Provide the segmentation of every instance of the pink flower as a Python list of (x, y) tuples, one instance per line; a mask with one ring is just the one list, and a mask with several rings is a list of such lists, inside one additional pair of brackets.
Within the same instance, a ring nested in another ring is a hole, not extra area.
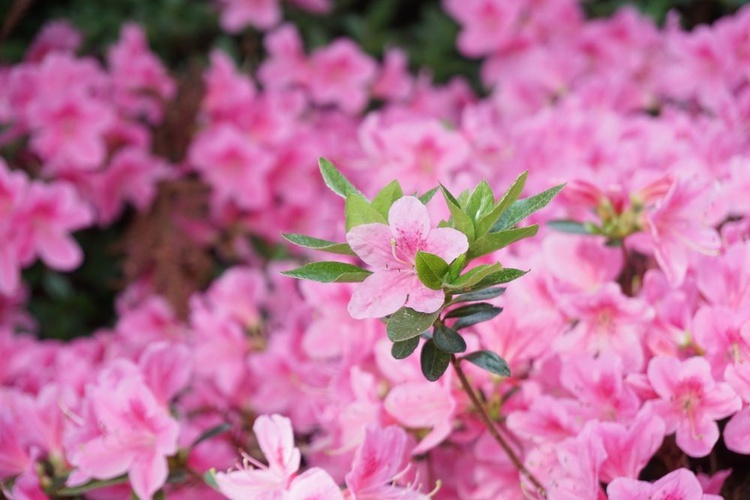
[(86, 425), (76, 431), (68, 448), (68, 457), (76, 469), (68, 481), (69, 486), (81, 484), (92, 478), (111, 479), (127, 472), (134, 492), (141, 498), (148, 499), (165, 484), (168, 474), (167, 457), (176, 453), (179, 427), (176, 421), (171, 417), (167, 408), (158, 404), (152, 393), (143, 382), (136, 367), (129, 364), (119, 364), (101, 373), (99, 384), (89, 388), (87, 395), (88, 411)]
[(457, 19), (462, 28), (457, 41), (458, 49), (465, 55), (475, 57), (493, 53), (500, 49), (503, 43), (512, 40), (514, 34), (512, 30), (514, 26), (519, 20), (525, 2), (516, 1), (492, 0), (444, 0), (445, 9)]
[[(326, 472), (318, 468), (311, 468), (301, 475), (297, 475), (300, 464), (301, 456), (299, 449), (294, 446), (294, 437), (291, 420), (279, 415), (263, 416), (257, 418), (252, 428), (268, 463), (267, 467), (246, 455), (244, 467), (238, 470), (216, 474), (216, 481), (222, 493), (232, 499), (244, 500), (250, 498), (262, 500), (274, 500), (287, 498), (297, 500), (335, 500), (344, 498), (338, 486)], [(251, 468), (250, 463), (257, 465), (257, 469)]]
[(280, 0), (221, 0), (221, 12), (220, 23), (222, 28), (229, 33), (238, 33), (248, 26), (252, 26), (258, 29), (263, 30), (271, 28), (281, 20), (281, 11)]
[(374, 426), (368, 426), (365, 432), (365, 439), (355, 454), (351, 471), (346, 476), (347, 491), (353, 499), (362, 500), (373, 499), (398, 499), (402, 500), (423, 499), (429, 498), (417, 492), (399, 487), (391, 483), (400, 472), (406, 459), (407, 443), (407, 436), (405, 431), (399, 427), (393, 426), (384, 429)]
[(681, 468), (668, 474), (652, 484), (647, 482), (626, 478), (617, 478), (608, 485), (607, 492), (610, 500), (638, 500), (647, 498), (660, 499), (670, 498), (688, 500), (721, 500), (721, 496), (709, 494), (704, 494), (700, 483), (693, 473), (687, 469)]
[(356, 289), (348, 306), (349, 313), (356, 319), (384, 317), (405, 306), (426, 314), (436, 311), (444, 304), (444, 291), (431, 289), (422, 284), (416, 273), (415, 260), (417, 251), (428, 252), (439, 256), (449, 263), (468, 250), (468, 241), (465, 235), (452, 228), (430, 229), (430, 219), (426, 208), (416, 197), (406, 196), (396, 201), (389, 210), (389, 225), (377, 223), (360, 225), (351, 229), (347, 234), (347, 241), (355, 253), (366, 263), (374, 268), (373, 273)]
[(361, 110), (367, 102), (368, 96), (368, 86), (374, 78), (376, 73), (376, 62), (364, 53), (353, 41), (346, 39), (339, 39), (334, 41), (328, 46), (318, 49), (310, 55), (310, 64), (309, 89), (313, 102), (320, 105), (331, 104), (337, 105), (343, 110), (350, 113), (355, 113)]
[(31, 46), (24, 56), (26, 60), (32, 62), (40, 62), (50, 53), (54, 52), (73, 53), (78, 49), (82, 41), (82, 35), (71, 23), (66, 20), (56, 20), (46, 24), (35, 38)]
[(741, 406), (741, 400), (728, 384), (723, 382), (716, 383), (712, 377), (709, 363), (704, 358), (694, 357), (684, 361), (669, 357), (660, 356), (652, 359), (647, 369), (648, 378), (654, 390), (661, 399), (651, 402), (655, 413), (665, 421), (667, 435), (676, 432), (676, 444), (690, 456), (699, 457), (707, 456), (719, 438), (719, 429), (716, 421), (737, 412)]

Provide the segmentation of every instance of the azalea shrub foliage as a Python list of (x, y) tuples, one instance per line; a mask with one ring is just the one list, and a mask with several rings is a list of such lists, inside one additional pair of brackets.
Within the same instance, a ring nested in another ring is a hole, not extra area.
[[(411, 52), (390, 44), (377, 58), (348, 36), (319, 40), (284, 16), (321, 16), (336, 8), (326, 0), (221, 1), (205, 5), (228, 40), (259, 40), (259, 60), (215, 47), (197, 68), (174, 67), (154, 53), (142, 25), (127, 22), (107, 49), (89, 55), (81, 32), (63, 18), (44, 25), (20, 59), (0, 65), (0, 479), (0, 494), (13, 499), (69, 498), (516, 499), (744, 498), (750, 468), (750, 8), (686, 30), (675, 11), (660, 24), (629, 6), (592, 19), (592, 5), (574, 0), (446, 0), (433, 6), (458, 34), (449, 44), (477, 74), (434, 79), (429, 67), (415, 67)], [(99, 318), (95, 300), (70, 300), (56, 309), (45, 308), (78, 287), (111, 301), (112, 319), (93, 326), (69, 318)], [(102, 262), (120, 266), (98, 289), (88, 270)], [(59, 325), (80, 329), (68, 340), (45, 338)]]

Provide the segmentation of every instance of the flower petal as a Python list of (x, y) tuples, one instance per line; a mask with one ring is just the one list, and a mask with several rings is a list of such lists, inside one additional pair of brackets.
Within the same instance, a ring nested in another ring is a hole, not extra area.
[(386, 270), (398, 267), (399, 263), (394, 257), (391, 242), (393, 238), (390, 227), (384, 224), (375, 223), (359, 225), (353, 228), (347, 233), (346, 238), (348, 244), (357, 256), (366, 263), (374, 268)]
[(421, 201), (415, 197), (411, 196), (406, 196), (399, 199), (391, 206), (388, 219), (392, 234), (400, 251), (402, 251), (405, 255), (414, 256), (418, 250), (421, 250), (425, 240), (430, 232), (430, 220), (427, 209)]
[(469, 244), (466, 236), (458, 230), (450, 228), (437, 228), (431, 230), (426, 240), (423, 251), (431, 253), (439, 256), (449, 263), (462, 254), (468, 251)]
[(413, 274), (406, 271), (382, 271), (376, 272), (367, 278), (354, 292), (348, 306), (348, 312), (354, 319), (375, 318), (380, 318), (388, 315), (396, 311), (404, 305), (410, 290)]

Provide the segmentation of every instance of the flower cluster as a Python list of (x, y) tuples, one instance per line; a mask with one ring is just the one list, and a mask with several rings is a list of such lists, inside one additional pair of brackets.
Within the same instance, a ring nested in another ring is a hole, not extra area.
[[(252, 76), (221, 51), (213, 52), (203, 76), (205, 87), (183, 157), (162, 151), (156, 136), (178, 88), (136, 25), (126, 26), (103, 60), (76, 55), (82, 37), (64, 21), (46, 26), (21, 63), (0, 67), (0, 362), (0, 492), (17, 499), (59, 496), (213, 498), (468, 498), (632, 499), (648, 497), (711, 498), (742, 489), (746, 471), (738, 456), (750, 454), (750, 203), (749, 9), (688, 33), (671, 18), (663, 29), (631, 9), (590, 21), (576, 0), (444, 0), (443, 7), (459, 23), (458, 51), (480, 61), (486, 94), (480, 98), (461, 77), (436, 86), (425, 73), (410, 75), (405, 52), (393, 48), (378, 62), (347, 38), (307, 51), (295, 26), (282, 24), (279, 1), (220, 1), (223, 28), (234, 32), (248, 25), (263, 29), (266, 57)], [(210, 192), (209, 210), (175, 219), (198, 245), (232, 258), (221, 274), (179, 311), (158, 293), (147, 269), (118, 295), (116, 321), (69, 343), (36, 339), (21, 272), (35, 261), (65, 272), (86, 259), (74, 236), (79, 229), (122, 222), (126, 204), (146, 214), (166, 180), (193, 179)], [(250, 235), (280, 245), (282, 234), (305, 250), (286, 248), (282, 259), (268, 261), (248, 242)], [(328, 1), (289, 2), (320, 12)], [(321, 262), (323, 253), (337, 253), (337, 263)], [(328, 283), (291, 280), (281, 272)]]

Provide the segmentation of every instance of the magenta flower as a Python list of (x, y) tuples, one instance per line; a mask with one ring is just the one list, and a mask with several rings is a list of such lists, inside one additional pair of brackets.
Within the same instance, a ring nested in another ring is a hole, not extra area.
[(416, 253), (420, 251), (437, 255), (449, 263), (468, 250), (468, 241), (465, 235), (455, 229), (447, 228), (430, 229), (430, 219), (426, 208), (416, 197), (408, 196), (395, 201), (389, 212), (389, 225), (377, 223), (360, 225), (351, 229), (347, 234), (347, 241), (354, 252), (366, 263), (374, 268), (373, 273), (354, 292), (348, 307), (349, 314), (356, 319), (384, 317), (405, 306), (424, 313), (436, 312), (444, 303), (444, 291), (427, 288), (418, 278), (415, 265)]
[(699, 457), (707, 456), (719, 438), (719, 429), (716, 421), (733, 414), (741, 408), (741, 400), (727, 382), (716, 383), (711, 375), (711, 367), (703, 357), (694, 357), (682, 362), (674, 358), (659, 356), (651, 360), (647, 369), (648, 378), (654, 390), (661, 399), (652, 403), (655, 413), (665, 421), (667, 435), (676, 431), (676, 443), (688, 456)]

